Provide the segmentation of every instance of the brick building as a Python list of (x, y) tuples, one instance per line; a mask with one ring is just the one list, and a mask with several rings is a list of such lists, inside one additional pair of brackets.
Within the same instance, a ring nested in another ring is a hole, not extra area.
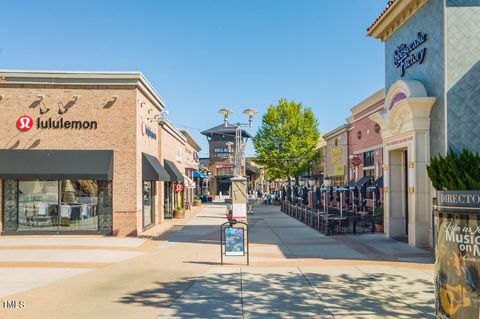
[(352, 114), (347, 120), (349, 127), (349, 167), (349, 179), (350, 183), (363, 181), (359, 184), (370, 182), (369, 177), (376, 181), (383, 177), (383, 141), (381, 136), (380, 127), (377, 123), (371, 120), (369, 116), (384, 109), (384, 90), (381, 89), (351, 109)]
[(6, 71), (0, 73), (0, 193), (0, 227), (3, 233), (31, 232), (52, 233), (99, 233), (119, 235), (136, 235), (161, 222), (174, 206), (183, 204), (182, 191), (186, 166), (182, 156), (189, 139), (164, 118), (164, 101), (141, 73), (111, 73)]

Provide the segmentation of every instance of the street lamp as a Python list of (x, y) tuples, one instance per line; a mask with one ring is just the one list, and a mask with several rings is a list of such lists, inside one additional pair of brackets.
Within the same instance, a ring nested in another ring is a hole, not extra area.
[(244, 114), (248, 115), (248, 123), (242, 123), (238, 122), (234, 124), (228, 122), (228, 116), (234, 112), (228, 108), (223, 108), (217, 111), (224, 116), (224, 124), (226, 128), (230, 124), (235, 128), (235, 170), (234, 175), (238, 177), (241, 176), (241, 166), (245, 144), (242, 141), (242, 131), (241, 127), (252, 127), (253, 121), (253, 115), (258, 113), (256, 110), (248, 108), (243, 111)]
[(224, 124), (226, 128), (228, 125), (228, 117), (229, 115), (234, 113), (231, 109), (227, 108), (223, 108), (219, 110), (218, 109), (218, 113), (224, 115)]

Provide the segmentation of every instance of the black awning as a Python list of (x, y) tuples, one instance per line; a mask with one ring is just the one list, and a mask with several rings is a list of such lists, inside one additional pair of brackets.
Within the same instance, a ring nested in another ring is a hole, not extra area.
[(373, 183), (372, 184), (369, 188), (371, 188), (372, 189), (377, 187), (378, 186), (379, 188), (383, 188), (383, 176), (382, 176), (379, 178)]
[(164, 162), (166, 171), (167, 171), (170, 177), (170, 181), (174, 181), (183, 182), (184, 180), (184, 178), (182, 174), (173, 162), (165, 159)]
[(347, 188), (354, 187), (355, 185), (355, 179), (353, 179), (349, 181), (346, 186)]
[(249, 172), (253, 173), (254, 174), (261, 174), (261, 170), (258, 168), (250, 165), (246, 165), (246, 171)]
[(29, 180), (35, 179), (50, 180), (73, 179), (112, 180), (113, 176), (113, 151), (109, 150), (0, 150), (0, 179), (6, 179)]
[(367, 184), (368, 183), (369, 183), (372, 178), (371, 176), (365, 176), (361, 178), (355, 185), (356, 187), (360, 188)]
[(163, 166), (161, 164), (157, 158), (151, 155), (142, 152), (142, 180), (147, 181), (170, 181), (170, 176)]

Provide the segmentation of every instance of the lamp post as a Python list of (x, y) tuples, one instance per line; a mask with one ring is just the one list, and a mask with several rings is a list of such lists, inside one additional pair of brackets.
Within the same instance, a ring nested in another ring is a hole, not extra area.
[(234, 152), (235, 164), (234, 175), (237, 177), (241, 176), (241, 167), (245, 145), (242, 141), (242, 127), (252, 127), (253, 121), (253, 116), (258, 113), (256, 110), (248, 108), (243, 111), (244, 114), (248, 115), (248, 123), (242, 123), (238, 122), (233, 124), (229, 122), (228, 117), (235, 112), (228, 108), (221, 108), (218, 112), (224, 116), (224, 126), (227, 127), (231, 124), (235, 129), (235, 154)]
[[(325, 190), (324, 194), (324, 198), (326, 217), (326, 221), (325, 225), (326, 229), (326, 235), (330, 235), (330, 232), (328, 223), (329, 219), (328, 213), (327, 194), (327, 190)], [(332, 182), (331, 178), (329, 177), (325, 177), (324, 180), (324, 187), (327, 189), (331, 186)]]
[[(235, 220), (239, 219), (247, 221), (247, 184), (246, 186), (247, 179), (242, 176), (241, 168), (245, 145), (242, 140), (242, 127), (252, 127), (253, 117), (257, 112), (255, 109), (247, 109), (242, 112), (248, 116), (248, 123), (239, 123), (231, 124), (228, 119), (229, 115), (234, 113), (230, 108), (223, 108), (218, 111), (224, 118), (224, 127), (231, 127), (235, 128), (235, 151), (234, 156), (235, 160), (234, 169), (234, 176), (231, 180), (232, 184), (231, 184), (232, 216)], [(230, 149), (232, 145), (229, 145), (229, 151)]]

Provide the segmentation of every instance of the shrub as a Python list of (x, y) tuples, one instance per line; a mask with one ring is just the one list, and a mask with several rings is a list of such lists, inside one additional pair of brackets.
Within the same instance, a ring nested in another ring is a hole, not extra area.
[(436, 190), (476, 190), (480, 189), (480, 157), (478, 153), (474, 153), (464, 148), (460, 154), (455, 154), (451, 148), (446, 157), (440, 156), (433, 156), (431, 160), (431, 164), (427, 166), (427, 172), (433, 186)]
[(374, 216), (375, 224), (383, 225), (384, 219), (384, 211), (382, 207), (375, 207), (375, 211)]

